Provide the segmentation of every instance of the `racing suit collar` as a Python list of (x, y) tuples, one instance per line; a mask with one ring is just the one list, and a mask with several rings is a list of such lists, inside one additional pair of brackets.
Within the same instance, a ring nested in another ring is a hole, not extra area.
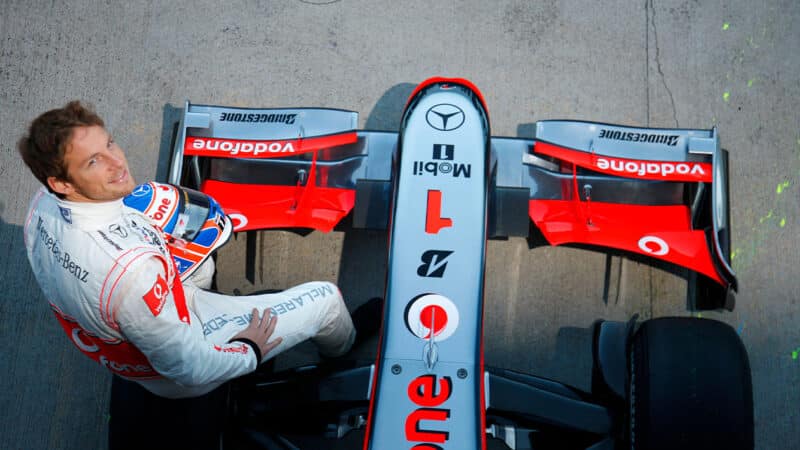
[(88, 230), (97, 229), (99, 225), (107, 224), (118, 220), (124, 213), (125, 206), (122, 198), (113, 201), (96, 203), (90, 202), (75, 202), (56, 198), (56, 201), (60, 210), (62, 218), (67, 222), (81, 229)]

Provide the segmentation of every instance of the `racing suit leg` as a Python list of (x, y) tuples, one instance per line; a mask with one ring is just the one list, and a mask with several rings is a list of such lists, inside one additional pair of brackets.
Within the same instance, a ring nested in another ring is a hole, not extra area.
[(308, 282), (277, 293), (246, 296), (230, 296), (193, 288), (193, 309), (203, 324), (203, 332), (207, 340), (218, 344), (226, 342), (249, 324), (253, 307), (260, 313), (269, 308), (278, 320), (272, 339), (281, 337), (283, 342), (262, 358), (262, 362), (308, 339), (314, 342), (322, 355), (329, 357), (339, 356), (348, 351), (353, 344), (355, 337), (355, 330), (349, 313), (337, 286), (328, 282)]

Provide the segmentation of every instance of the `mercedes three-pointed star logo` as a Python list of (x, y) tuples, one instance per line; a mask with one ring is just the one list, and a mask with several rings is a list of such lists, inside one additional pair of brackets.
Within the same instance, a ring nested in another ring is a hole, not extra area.
[(433, 128), (442, 131), (451, 131), (457, 129), (464, 123), (465, 117), (464, 112), (457, 106), (450, 104), (437, 104), (429, 109), (426, 114), (426, 122)]
[(147, 184), (142, 184), (137, 186), (132, 192), (132, 196), (138, 197), (143, 196), (149, 194), (150, 190), (151, 190), (150, 185), (146, 183)]
[(112, 224), (108, 227), (109, 232), (110, 232), (119, 236), (123, 238), (127, 238), (128, 235), (126, 230), (123, 227), (116, 223)]

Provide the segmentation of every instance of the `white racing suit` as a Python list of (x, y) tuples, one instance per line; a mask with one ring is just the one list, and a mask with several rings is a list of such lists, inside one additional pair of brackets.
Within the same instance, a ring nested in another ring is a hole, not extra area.
[(307, 339), (312, 339), (325, 356), (335, 356), (345, 353), (352, 345), (355, 335), (351, 319), (338, 288), (329, 282), (309, 282), (278, 293), (252, 296), (226, 296), (201, 289), (209, 286), (214, 267), (210, 258), (187, 280), (182, 283), (161, 232), (140, 212), (124, 205), (122, 200), (102, 203), (79, 203), (60, 200), (42, 188), (32, 200), (24, 231), (28, 258), (39, 285), (68, 336), (82, 352), (119, 376), (138, 382), (156, 395), (171, 398), (199, 396), (234, 378), (254, 371), (257, 367), (256, 354), (250, 345), (230, 339), (249, 324), (253, 307), (261, 314), (268, 308), (279, 318), (271, 340), (282, 336), (281, 344), (262, 358), (262, 362)]

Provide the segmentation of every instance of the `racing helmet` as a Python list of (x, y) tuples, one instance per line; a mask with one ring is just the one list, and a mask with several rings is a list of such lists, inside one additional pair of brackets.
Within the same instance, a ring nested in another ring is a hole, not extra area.
[(229, 241), (234, 225), (216, 200), (202, 192), (176, 185), (154, 182), (137, 185), (130, 194), (122, 199), (125, 205), (141, 212), (150, 218), (154, 225), (164, 232), (166, 241), (180, 276), (184, 280), (188, 277), (216, 250)]

